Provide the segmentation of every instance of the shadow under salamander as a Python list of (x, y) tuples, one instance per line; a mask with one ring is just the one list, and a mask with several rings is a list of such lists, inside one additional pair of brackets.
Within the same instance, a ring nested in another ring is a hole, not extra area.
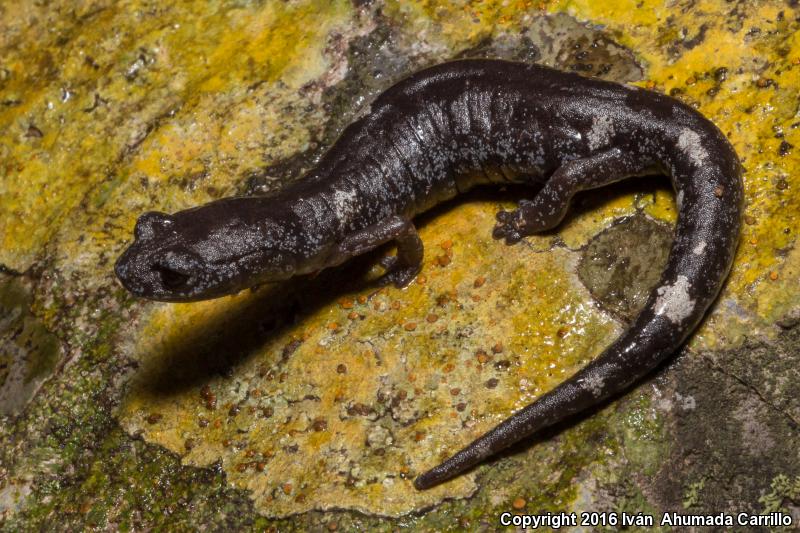
[[(281, 337), (292, 325), (317, 309), (330, 305), (357, 285), (353, 280), (364, 280), (372, 262), (377, 260), (376, 254), (368, 254), (346, 269), (338, 268), (321, 272), (316, 278), (302, 277), (279, 284), (267, 285), (251, 290), (251, 295), (232, 306), (223, 306), (220, 312), (212, 313), (205, 321), (193, 323), (190, 332), (184, 328), (178, 329), (163, 343), (168, 349), (146, 358), (137, 380), (142, 391), (153, 396), (161, 396), (177, 394), (192, 388), (201, 387), (216, 376), (233, 377), (235, 368), (273, 339)], [(265, 361), (266, 366), (275, 366), (292, 355), (302, 341), (298, 339), (288, 339), (286, 344), (272, 360)]]

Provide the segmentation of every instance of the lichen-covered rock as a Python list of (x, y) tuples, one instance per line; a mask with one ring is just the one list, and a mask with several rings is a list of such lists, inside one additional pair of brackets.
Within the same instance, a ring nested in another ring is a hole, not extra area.
[[(441, 224), (424, 226), (421, 235), (429, 250), (423, 274), (406, 290), (370, 288), (367, 280), (347, 283), (353, 269), (322, 274), (318, 281), (300, 281), (221, 302), (159, 307), (125, 337), (137, 340), (124, 350), (141, 365), (118, 415), (124, 428), (183, 456), (184, 463), (206, 467), (220, 460), (231, 482), (251, 491), (257, 506), (266, 515), (284, 515), (312, 509), (347, 508), (393, 516), (429, 506), (446, 498), (474, 493), (473, 473), (430, 491), (417, 491), (410, 483), (415, 476), (452, 451), (455, 434), (465, 444), (572, 373), (602, 347), (604, 340), (618, 331), (613, 322), (586, 303), (590, 296), (572, 271), (578, 255), (562, 248), (538, 253), (523, 245), (507, 251), (487, 233), (475, 235), (473, 223), (479, 218), (490, 228), (493, 214), (483, 203), (469, 202), (440, 215)], [(336, 293), (323, 287), (350, 287)], [(515, 261), (496, 260), (501, 254)]]
[[(495, 528), (500, 511), (585, 510), (799, 512), (798, 402), (800, 261), (796, 245), (800, 132), (796, 95), (800, 84), (800, 11), (792, 3), (772, 0), (757, 3), (557, 0), (456, 2), (396, 1), (185, 2), (168, 6), (142, 1), (73, 1), (3, 3), (0, 10), (0, 518), (3, 529), (281, 529)], [(147, 209), (174, 211), (223, 196), (266, 192), (297, 178), (382, 89), (418, 68), (457, 57), (496, 57), (533, 61), (669, 93), (698, 108), (726, 133), (743, 160), (747, 200), (745, 225), (731, 277), (719, 300), (682, 355), (621, 399), (516, 447), (510, 454), (432, 491), (414, 491), (412, 477), (562, 381), (617, 336), (659, 273), (676, 207), (666, 179), (645, 178), (580, 195), (559, 230), (509, 248), (489, 238), (495, 211), (526, 191), (471, 194), (420, 219), (427, 258), (419, 280), (406, 290), (373, 287), (375, 253), (318, 276), (208, 302), (179, 305), (135, 301), (117, 285), (110, 266), (129, 238), (136, 216)]]

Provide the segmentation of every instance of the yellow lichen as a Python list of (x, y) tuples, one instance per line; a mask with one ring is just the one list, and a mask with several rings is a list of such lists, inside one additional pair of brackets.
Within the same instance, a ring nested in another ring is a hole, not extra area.
[[(200, 2), (164, 7), (154, 14), (145, 2), (132, 1), (123, 9), (103, 8), (83, 14), (93, 27), (76, 38), (52, 47), (15, 47), (12, 36), (27, 32), (57, 35), (53, 28), (40, 32), (60, 16), (58, 9), (15, 15), (13, 5), (3, 18), (8, 39), (1, 65), (4, 80), (0, 80), (0, 186), (0, 262), (17, 270), (26, 270), (74, 209), (100, 186), (114, 180), (117, 167), (162, 122), (182, 110), (181, 116), (195, 119), (191, 124), (204, 139), (202, 145), (182, 154), (185, 166), (198, 166), (198, 153), (209, 156), (209, 146), (225, 136), (222, 126), (207, 128), (225, 113), (220, 111), (251, 85), (280, 80), (286, 91), (295, 92), (299, 86), (332, 70), (324, 53), (328, 35), (351, 20), (351, 4), (343, 0), (328, 2), (309, 0), (294, 2), (270, 2), (246, 8), (213, 6)], [(164, 170), (158, 158), (136, 162), (132, 167), (150, 175)], [(13, 25), (31, 16), (31, 28)], [(72, 11), (64, 19), (83, 15)], [(233, 112), (233, 118), (247, 120)]]

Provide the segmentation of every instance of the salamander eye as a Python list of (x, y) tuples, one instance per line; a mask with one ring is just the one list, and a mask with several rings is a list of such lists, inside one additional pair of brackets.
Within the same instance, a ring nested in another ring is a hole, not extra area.
[(158, 273), (164, 287), (169, 290), (176, 290), (185, 286), (188, 282), (191, 276), (188, 274), (176, 270), (161, 264), (158, 264), (153, 267)]
[(141, 240), (145, 240), (153, 238), (158, 232), (167, 228), (173, 224), (174, 220), (170, 215), (158, 212), (148, 212), (143, 214), (139, 217), (135, 226), (134, 233), (135, 238)]

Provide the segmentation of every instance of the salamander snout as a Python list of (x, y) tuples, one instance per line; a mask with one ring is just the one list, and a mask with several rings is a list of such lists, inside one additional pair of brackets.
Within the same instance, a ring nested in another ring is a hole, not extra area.
[(201, 260), (189, 251), (179, 250), (149, 249), (155, 242), (138, 239), (120, 257), (115, 266), (116, 275), (126, 289), (137, 296), (166, 301), (177, 301), (191, 298), (203, 282), (205, 269)]
[(181, 301), (194, 296), (202, 282), (206, 270), (200, 257), (183, 243), (178, 233), (177, 220), (173, 215), (157, 212), (147, 212), (139, 217), (134, 228), (135, 240), (120, 257), (115, 265), (115, 273), (125, 288), (135, 295), (156, 300)]

